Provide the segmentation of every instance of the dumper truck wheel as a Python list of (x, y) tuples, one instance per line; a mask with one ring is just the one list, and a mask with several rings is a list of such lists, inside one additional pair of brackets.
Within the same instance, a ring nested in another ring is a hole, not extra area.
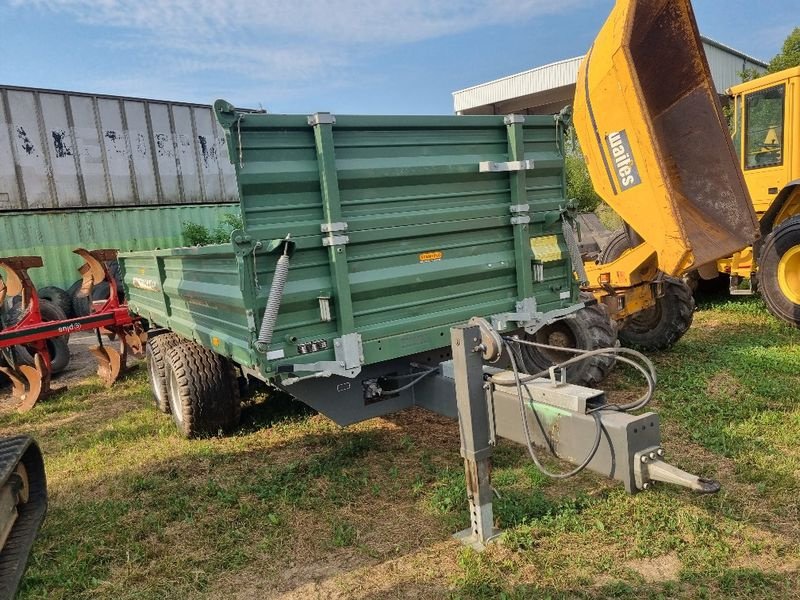
[(783, 222), (768, 235), (761, 249), (758, 261), (758, 288), (770, 312), (779, 319), (795, 327), (800, 327), (800, 216), (795, 216)]
[(148, 370), (148, 377), (156, 406), (162, 413), (171, 414), (170, 405), (168, 397), (166, 373), (166, 355), (168, 350), (188, 341), (175, 333), (168, 331), (150, 336), (146, 345), (145, 357)]
[(679, 278), (663, 276), (663, 295), (656, 299), (654, 306), (629, 317), (622, 322), (619, 332), (619, 340), (626, 346), (633, 346), (647, 351), (664, 350), (669, 348), (677, 342), (691, 326), (695, 305), (691, 289)]
[[(656, 305), (626, 319), (619, 326), (619, 340), (626, 346), (634, 346), (647, 351), (663, 350), (672, 346), (684, 335), (691, 325), (695, 306), (692, 288), (683, 280), (663, 275), (663, 297), (656, 299)], [(600, 257), (600, 263), (606, 264), (620, 257), (624, 251), (633, 247), (626, 231), (622, 230), (609, 240)]]
[[(549, 345), (586, 350), (593, 350), (618, 346), (616, 328), (602, 305), (597, 304), (579, 310), (571, 316), (557, 321), (540, 329), (532, 335), (526, 334), (522, 338), (532, 341)], [(614, 366), (615, 360), (614, 356), (599, 356), (568, 366), (566, 370), (567, 382), (592, 387), (603, 381)], [(576, 354), (568, 352), (544, 349), (521, 345), (524, 368), (527, 372), (534, 373), (547, 369), (557, 363), (573, 358)]]
[(609, 238), (598, 259), (601, 264), (607, 264), (620, 257), (626, 250), (631, 249), (633, 245), (628, 235), (627, 231), (624, 229), (617, 232)]
[(235, 370), (232, 363), (223, 357), (193, 342), (189, 342), (173, 347), (167, 351), (166, 371), (168, 399), (173, 420), (181, 434), (189, 438), (213, 435), (235, 429), (239, 424), (241, 408), (238, 383)]

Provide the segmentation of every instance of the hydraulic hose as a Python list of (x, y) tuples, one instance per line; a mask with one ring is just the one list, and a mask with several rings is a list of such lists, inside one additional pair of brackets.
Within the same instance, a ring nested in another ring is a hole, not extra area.
[[(649, 359), (637, 351), (621, 347), (593, 350), (589, 351), (555, 346), (522, 340), (516, 337), (503, 337), (503, 345), (508, 354), (514, 377), (513, 383), (491, 377), (488, 379), (497, 385), (516, 387), (519, 403), (520, 414), (527, 450), (536, 467), (545, 475), (554, 479), (565, 479), (576, 475), (585, 469), (593, 459), (600, 445), (602, 433), (602, 424), (599, 412), (605, 410), (628, 411), (637, 410), (647, 405), (654, 394), (656, 379), (655, 367)], [(550, 374), (550, 368), (531, 375), (521, 374), (518, 365), (518, 359), (522, 361), (519, 345), (524, 345), (573, 353), (575, 357), (554, 365), (554, 368), (563, 368), (599, 355), (613, 355), (619, 360), (634, 367), (642, 374), (647, 383), (647, 390), (643, 396), (634, 402), (618, 405), (607, 404), (587, 410), (594, 420), (595, 424), (594, 439), (584, 459), (572, 470), (555, 474), (544, 467), (535, 451), (530, 431), (524, 394), (527, 393), (531, 409), (541, 432), (548, 444), (551, 453), (555, 455), (555, 450), (534, 407), (534, 401), (530, 390), (524, 384)], [(638, 359), (641, 363), (631, 359)]]

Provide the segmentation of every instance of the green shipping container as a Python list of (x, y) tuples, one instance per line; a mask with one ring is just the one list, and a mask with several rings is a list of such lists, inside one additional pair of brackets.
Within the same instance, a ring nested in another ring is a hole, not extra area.
[(234, 204), (212, 204), (206, 205), (163, 206), (139, 208), (69, 209), (50, 211), (27, 211), (0, 214), (0, 256), (36, 255), (43, 257), (43, 268), (30, 269), (29, 273), (36, 287), (51, 285), (67, 288), (80, 277), (77, 270), (84, 261), (71, 252), (80, 246), (88, 249), (113, 248), (124, 250), (149, 250), (183, 245), (182, 230), (184, 223), (196, 223), (214, 230), (225, 214), (238, 214), (239, 206)]
[[(542, 116), (359, 116), (248, 114), (220, 100), (214, 107), (226, 133), (231, 157), (237, 171), (244, 230), (234, 233), (232, 244), (123, 254), (121, 260), (131, 309), (157, 326), (168, 328), (236, 361), (247, 372), (267, 381), (282, 372), (300, 376), (316, 375), (319, 382), (345, 382), (371, 373), (367, 367), (449, 346), (449, 329), (475, 316), (490, 317), (504, 329), (516, 329), (549, 311), (569, 311), (579, 299), (561, 223), (565, 207), (562, 119)], [(269, 346), (259, 344), (258, 338), (277, 262), (290, 236), (290, 264)]]

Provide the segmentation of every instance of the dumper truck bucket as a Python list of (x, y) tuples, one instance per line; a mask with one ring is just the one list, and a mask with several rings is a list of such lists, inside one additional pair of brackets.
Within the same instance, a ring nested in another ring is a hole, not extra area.
[(618, 0), (579, 71), (575, 101), (575, 127), (596, 191), (656, 251), (661, 271), (676, 275), (721, 258), (752, 244), (757, 235), (757, 221), (719, 103), (689, 0)]

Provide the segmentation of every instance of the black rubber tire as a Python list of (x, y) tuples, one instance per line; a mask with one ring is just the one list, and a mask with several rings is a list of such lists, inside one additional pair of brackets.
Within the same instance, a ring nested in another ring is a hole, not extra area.
[(599, 260), (600, 264), (607, 264), (620, 257), (624, 251), (634, 247), (628, 235), (627, 231), (624, 229), (615, 233), (608, 241), (599, 256)]
[(66, 291), (68, 295), (69, 295), (71, 299), (76, 295), (82, 284), (82, 279), (79, 279), (72, 284)]
[[(51, 361), (51, 374), (57, 374), (63, 371), (69, 364), (71, 357), (68, 346), (69, 334), (46, 340)], [(0, 366), (7, 366), (8, 362), (4, 354), (8, 353), (11, 360), (19, 364), (34, 365), (33, 355), (22, 344), (5, 349), (0, 354)], [(66, 318), (60, 308), (45, 300), (40, 300), (40, 312), (44, 320), (62, 320)], [(22, 315), (18, 303), (7, 311), (7, 322), (11, 324), (18, 322)]]
[(66, 318), (71, 318), (75, 316), (73, 311), (71, 295), (61, 288), (54, 286), (47, 286), (37, 290), (37, 293), (40, 299), (46, 300), (61, 309), (66, 316)]
[(665, 350), (674, 345), (688, 330), (692, 324), (695, 305), (691, 289), (679, 278), (663, 276), (663, 295), (656, 299), (656, 305), (628, 318), (620, 325), (619, 338), (623, 345), (648, 351)]
[[(58, 306), (47, 300), (40, 298), (39, 309), (43, 321), (62, 321), (68, 318), (64, 311)], [(8, 312), (8, 322), (12, 324), (17, 324), (23, 315), (20, 306), (19, 296), (17, 296), (12, 307)], [(62, 336), (68, 344), (69, 338), (69, 334), (65, 334)]]
[[(69, 340), (69, 333), (61, 336), (47, 340), (47, 345), (50, 356), (52, 374), (57, 374), (65, 370), (69, 364), (71, 356), (68, 346)], [(66, 321), (67, 317), (62, 309), (56, 305), (44, 299), (40, 299), (39, 308), (43, 321)], [(34, 365), (33, 354), (25, 346), (16, 346), (15, 351), (15, 360), (21, 364)], [(23, 317), (19, 302), (9, 311), (9, 318), (11, 323), (16, 323)]]
[[(524, 334), (523, 339), (556, 346), (563, 346), (586, 350), (594, 350), (604, 348), (612, 348), (618, 346), (616, 328), (603, 306), (596, 304), (580, 310), (570, 316), (542, 328), (532, 335)], [(607, 377), (616, 361), (614, 356), (598, 356), (567, 367), (567, 382), (591, 387), (597, 385)], [(524, 366), (527, 373), (534, 373), (547, 369), (554, 364), (573, 358), (576, 354), (543, 349), (520, 345)]]
[(232, 431), (239, 425), (241, 411), (241, 405), (236, 370), (229, 360), (193, 342), (188, 342), (167, 350), (166, 365), (167, 387), (173, 420), (181, 434), (188, 438), (208, 436)]
[(166, 355), (169, 349), (187, 342), (186, 338), (169, 331), (155, 334), (150, 333), (146, 347), (145, 357), (150, 385), (156, 406), (160, 411), (166, 414), (171, 414), (167, 388), (166, 369)]
[[(63, 336), (55, 338), (49, 338), (46, 342), (51, 363), (51, 373), (55, 375), (64, 371), (69, 364), (71, 357), (68, 343), (64, 338), (67, 336)], [(32, 365), (34, 364), (33, 356), (29, 350), (23, 346), (16, 346), (15, 359), (19, 364)]]
[[(632, 346), (647, 351), (664, 350), (670, 348), (684, 335), (691, 325), (695, 306), (692, 288), (682, 279), (662, 275), (664, 295), (656, 300), (655, 306), (625, 319), (619, 326), (618, 337), (623, 346)], [(606, 264), (618, 258), (626, 250), (633, 246), (626, 230), (621, 230), (611, 238), (601, 254), (600, 260), (602, 264)]]
[(800, 328), (800, 305), (785, 296), (778, 283), (778, 267), (782, 257), (790, 250), (800, 245), (800, 214), (783, 222), (778, 226), (766, 237), (760, 251), (758, 261), (758, 289), (771, 314), (782, 321), (792, 326)]
[(690, 290), (692, 294), (696, 293), (699, 287), (702, 278), (697, 270), (692, 270), (683, 275), (681, 278), (684, 283)]
[[(114, 260), (106, 262), (106, 266), (109, 272), (109, 273), (116, 283), (118, 296), (121, 303), (125, 300), (125, 296), (122, 276), (121, 272), (121, 268), (117, 260)], [(107, 299), (108, 295), (105, 296)]]
[[(72, 298), (74, 312), (76, 316), (86, 316), (90, 314), (91, 310), (91, 305), (87, 295), (80, 293), (80, 285)], [(99, 300), (103, 300), (108, 298), (110, 293), (110, 284), (106, 281), (102, 281), (92, 287), (92, 301)]]

